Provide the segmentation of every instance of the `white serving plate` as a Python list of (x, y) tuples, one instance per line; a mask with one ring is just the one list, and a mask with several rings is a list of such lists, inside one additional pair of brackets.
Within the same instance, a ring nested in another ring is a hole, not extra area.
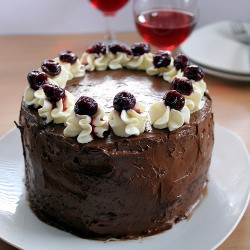
[(171, 229), (160, 234), (135, 240), (102, 241), (82, 239), (41, 222), (32, 212), (25, 198), (25, 191), (23, 182), (24, 174), (24, 166), (20, 136), (19, 132), (16, 128), (0, 139), (0, 237), (14, 246), (28, 250), (47, 250), (54, 249), (67, 250), (69, 249), (80, 250), (153, 250), (157, 249), (186, 250), (209, 250), (217, 248), (230, 235), (237, 225), (242, 217), (247, 207), (249, 201), (250, 179), (250, 169), (249, 156), (245, 146), (239, 138), (228, 130), (219, 126), (215, 126), (215, 143), (212, 161), (210, 171), (210, 178), (207, 194), (201, 203), (195, 210), (192, 216), (187, 220), (180, 222)]
[(225, 74), (235, 74), (235, 76), (244, 77), (248, 77), (250, 80), (250, 70), (249, 55), (248, 46), (241, 43), (234, 38), (232, 32), (231, 25), (231, 21), (223, 21), (210, 24), (202, 27), (194, 31), (188, 39), (180, 46), (180, 50), (192, 61), (211, 70)]

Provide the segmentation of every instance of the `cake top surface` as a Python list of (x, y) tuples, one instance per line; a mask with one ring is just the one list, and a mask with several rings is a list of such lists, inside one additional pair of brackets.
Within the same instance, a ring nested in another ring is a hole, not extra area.
[(141, 133), (145, 133), (147, 124), (157, 129), (167, 129), (172, 132), (190, 121), (190, 116), (197, 111), (202, 109), (205, 103), (203, 97), (206, 90), (206, 84), (203, 79), (204, 74), (201, 68), (190, 64), (189, 60), (182, 53), (173, 58), (168, 51), (158, 51), (151, 54), (149, 44), (139, 43), (133, 44), (130, 48), (117, 44), (107, 46), (99, 42), (87, 49), (80, 59), (72, 52), (67, 50), (61, 51), (58, 57), (52, 60), (44, 60), (38, 70), (29, 72), (27, 77), (29, 85), (26, 89), (24, 95), (25, 104), (34, 108), (46, 123), (64, 124), (65, 128), (63, 132), (65, 137), (75, 137), (79, 143), (87, 143), (95, 139), (107, 136), (112, 131), (117, 136), (122, 137), (137, 136)]
[(119, 70), (96, 71), (90, 72), (83, 77), (85, 78), (77, 78), (70, 81), (66, 88), (70, 92), (74, 95), (76, 100), (80, 98), (81, 96), (86, 95), (91, 97), (98, 101), (98, 104), (104, 108), (106, 112), (111, 112), (113, 108), (113, 102), (114, 96), (118, 93), (122, 91), (126, 91), (131, 93), (135, 96), (137, 101), (145, 104), (146, 105), (150, 105), (159, 100), (162, 99), (167, 90), (171, 87), (161, 78), (152, 76), (149, 76), (142, 71), (134, 71), (126, 69), (117, 69)]

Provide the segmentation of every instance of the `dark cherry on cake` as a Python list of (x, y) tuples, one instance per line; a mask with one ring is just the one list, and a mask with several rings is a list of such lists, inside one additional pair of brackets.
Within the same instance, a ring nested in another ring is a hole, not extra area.
[(61, 65), (57, 62), (53, 60), (44, 60), (42, 63), (41, 68), (45, 73), (51, 76), (55, 76), (60, 74), (61, 70)]
[(136, 56), (140, 56), (146, 53), (149, 53), (150, 51), (150, 45), (146, 43), (133, 43), (135, 44), (131, 45), (131, 50), (133, 55)]
[(190, 95), (193, 93), (193, 88), (192, 81), (188, 79), (185, 79), (175, 78), (171, 81), (170, 85), (170, 89), (173, 90), (175, 90), (179, 92), (180, 94), (189, 96)]
[(88, 53), (93, 54), (100, 54), (105, 55), (106, 53), (106, 46), (105, 44), (101, 42), (97, 42), (97, 43), (93, 45), (85, 51)]
[(132, 53), (130, 49), (123, 45), (119, 44), (113, 44), (109, 45), (109, 51), (113, 53), (113, 54), (117, 54), (117, 52), (126, 53), (127, 55), (131, 55)]
[(184, 107), (185, 103), (185, 99), (182, 94), (181, 94), (175, 90), (170, 90), (164, 95), (163, 99), (165, 103), (165, 105), (170, 107), (170, 109), (174, 109), (179, 111)]
[(59, 101), (59, 100), (64, 98), (65, 96), (65, 90), (62, 88), (54, 84), (47, 84), (43, 85), (43, 90), (47, 98), (50, 102), (54, 104), (55, 103)]
[(177, 70), (181, 70), (180, 69), (183, 71), (190, 63), (188, 58), (183, 54), (180, 54), (174, 57), (174, 65)]
[(62, 62), (71, 63), (69, 64), (74, 64), (78, 58), (76, 54), (75, 55), (72, 51), (66, 50), (64, 50), (60, 52), (59, 54), (59, 58)]
[(30, 86), (33, 90), (37, 90), (45, 84), (48, 83), (48, 79), (47, 75), (43, 72), (42, 72), (35, 70), (30, 72), (29, 72), (27, 76), (27, 79)]
[(85, 115), (92, 116), (97, 113), (98, 106), (97, 102), (92, 98), (85, 96), (81, 96), (77, 101), (75, 104), (74, 109), (75, 114), (81, 115)]
[(113, 104), (115, 110), (119, 112), (121, 112), (123, 110), (127, 110), (132, 109), (134, 108), (136, 103), (136, 99), (133, 94), (130, 93), (125, 91), (121, 91), (123, 92), (120, 92), (114, 97)]
[(153, 63), (155, 67), (155, 68), (166, 67), (170, 65), (171, 61), (171, 57), (168, 51), (165, 51), (161, 50), (154, 53), (153, 58)]
[(189, 79), (196, 81), (198, 81), (204, 78), (204, 73), (202, 69), (198, 66), (189, 66), (185, 68), (183, 73), (185, 77), (187, 77)]

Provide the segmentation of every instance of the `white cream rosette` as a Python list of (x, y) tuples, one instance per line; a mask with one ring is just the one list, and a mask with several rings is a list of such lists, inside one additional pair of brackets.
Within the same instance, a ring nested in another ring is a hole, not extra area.
[(113, 70), (124, 68), (122, 67), (127, 64), (131, 58), (131, 56), (125, 53), (121, 52), (117, 52), (114, 56), (115, 56), (114, 59), (112, 59), (109, 63), (109, 68)]
[(70, 63), (64, 62), (59, 59), (59, 57), (52, 59), (57, 62), (62, 66), (69, 72), (69, 76), (68, 80), (70, 80), (74, 78), (81, 77), (85, 75), (85, 67), (81, 64), (79, 59), (78, 59), (73, 63), (72, 64)]
[(174, 109), (170, 109), (170, 107), (165, 105), (164, 101), (160, 101), (155, 103), (150, 107), (149, 111), (150, 121), (154, 128), (161, 129), (167, 128), (171, 131), (172, 131), (179, 128), (180, 127), (185, 123), (189, 123), (190, 117), (190, 111), (187, 107), (186, 105), (179, 111)]
[(202, 95), (204, 95), (204, 94), (206, 90), (206, 84), (204, 80), (202, 79), (198, 81), (193, 81), (193, 87), (196, 88), (200, 90)]
[[(185, 99), (185, 104), (189, 109), (191, 113), (192, 113), (203, 108), (205, 103), (205, 102), (203, 99), (204, 94), (206, 90), (206, 84), (204, 80), (202, 79), (198, 81), (191, 80), (193, 88), (193, 93), (190, 94), (192, 95), (183, 95)], [(179, 72), (179, 74), (175, 77), (182, 79), (187, 79), (187, 78), (183, 76), (183, 72)]]
[(111, 53), (102, 54), (90, 53), (84, 52), (80, 60), (80, 61), (83, 65), (87, 65), (85, 67), (87, 71), (93, 71), (95, 70), (100, 71), (104, 71), (108, 68), (109, 64), (109, 62), (115, 58), (115, 55)]
[(66, 90), (65, 91), (65, 97), (57, 102), (56, 103), (54, 108), (53, 104), (47, 99), (48, 98), (40, 99), (39, 104), (42, 108), (38, 109), (39, 116), (46, 118), (46, 123), (49, 123), (53, 121), (53, 122), (57, 124), (61, 123), (65, 123), (67, 118), (68, 118), (72, 111), (74, 107), (74, 97), (71, 93)]
[(58, 75), (54, 76), (52, 76), (43, 71), (40, 67), (38, 70), (45, 73), (48, 77), (50, 79), (55, 82), (58, 86), (64, 89), (66, 86), (68, 80), (72, 79), (72, 75), (71, 72), (68, 71), (64, 66), (60, 65), (61, 67), (61, 71)]
[(134, 108), (135, 109), (124, 110), (123, 109), (121, 113), (115, 110), (111, 110), (109, 117), (109, 123), (113, 131), (117, 136), (124, 137), (128, 137), (134, 135), (138, 136), (141, 133), (145, 131), (146, 122), (148, 119), (148, 112), (146, 111), (146, 107), (144, 104), (137, 102)]
[(91, 117), (87, 115), (81, 115), (75, 114), (73, 111), (71, 114), (68, 118), (66, 122), (66, 127), (63, 132), (65, 137), (76, 137), (77, 135), (77, 141), (80, 143), (87, 143), (93, 140), (93, 134), (100, 138), (104, 138), (103, 134), (104, 132), (109, 130), (109, 126), (108, 122), (105, 118), (105, 113), (103, 109), (99, 107), (98, 108), (96, 114)]
[(37, 108), (41, 105), (38, 103), (41, 103), (41, 99), (45, 99), (46, 97), (43, 90), (42, 89), (34, 90), (29, 86), (27, 86), (24, 93), (24, 102), (29, 106), (33, 105), (36, 109)]
[(68, 80), (72, 79), (72, 75), (65, 67), (61, 65), (61, 71), (58, 75), (54, 76), (52, 76), (48, 75), (48, 77), (52, 79), (52, 80), (58, 84), (58, 86), (64, 89), (66, 86)]
[(149, 75), (155, 75), (162, 76), (164, 72), (167, 72), (169, 70), (168, 67), (163, 67), (157, 68), (154, 66), (152, 67), (150, 67), (146, 69), (146, 73)]
[(123, 65), (127, 68), (130, 69), (145, 70), (153, 66), (153, 54), (151, 53), (144, 53), (143, 55), (139, 56), (132, 56), (130, 60), (126, 63)]
[(163, 79), (168, 82), (172, 82), (171, 81), (178, 73), (178, 72), (174, 66), (173, 67), (169, 67), (168, 70), (169, 71), (164, 72), (163, 75)]
[(172, 78), (176, 75), (178, 71), (176, 69), (173, 64), (174, 61), (172, 57), (170, 63), (167, 67), (163, 67), (157, 68), (153, 65), (145, 70), (148, 75), (154, 75), (163, 76), (164, 80), (170, 82)]
[(204, 95), (204, 93), (203, 91), (205, 82), (202, 79), (201, 85), (200, 87), (198, 82), (193, 83), (193, 93), (190, 94), (192, 95), (186, 96), (188, 95), (184, 95), (186, 104), (190, 111), (192, 113), (203, 108), (205, 103), (204, 99), (203, 101), (202, 99)]
[[(40, 89), (36, 90), (33, 89), (28, 85), (25, 90), (24, 95), (24, 99), (25, 103), (29, 106), (33, 105), (36, 108), (40, 106), (43, 102), (43, 101), (46, 97), (44, 92), (42, 88), (42, 86)], [(57, 85), (58, 87), (58, 84), (49, 78), (48, 79), (48, 83)]]

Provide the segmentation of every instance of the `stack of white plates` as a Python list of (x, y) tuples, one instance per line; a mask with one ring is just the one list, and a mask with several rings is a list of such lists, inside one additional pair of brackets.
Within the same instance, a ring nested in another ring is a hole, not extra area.
[(235, 80), (250, 81), (250, 67), (248, 46), (240, 43), (233, 37), (231, 26), (232, 22), (226, 21), (211, 24), (198, 29), (194, 31), (190, 37), (181, 45), (180, 50), (195, 64), (202, 66), (203, 70), (208, 73), (214, 75), (228, 79)]

